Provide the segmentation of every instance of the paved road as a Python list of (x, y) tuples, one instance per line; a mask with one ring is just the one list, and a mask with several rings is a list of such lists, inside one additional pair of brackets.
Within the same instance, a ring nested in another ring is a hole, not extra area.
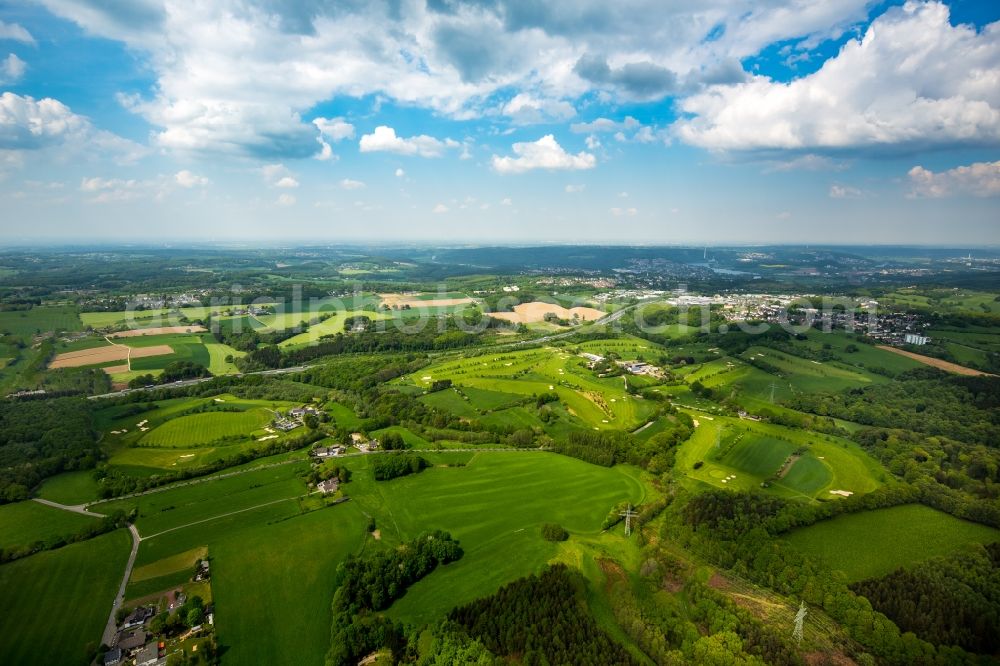
[[(144, 491), (109, 498), (91, 502), (81, 506), (85, 508), (107, 502), (134, 498), (178, 488), (235, 476), (251, 472), (299, 462), (303, 462), (308, 459), (294, 458), (278, 462), (256, 466), (221, 474), (214, 474), (152, 488)], [(62, 505), (53, 505), (59, 508), (69, 508)]]
[(139, 534), (135, 526), (130, 524), (129, 529), (132, 539), (132, 548), (118, 592), (111, 609), (108, 621), (102, 637), (102, 644), (110, 646), (117, 630), (116, 615), (124, 600), (126, 587), (131, 575), (139, 546), (142, 539)]
[[(125, 389), (120, 391), (90, 396), (87, 399), (98, 399), (118, 397), (133, 393), (137, 393), (152, 391), (165, 388), (177, 388), (190, 386), (209, 381), (217, 377), (206, 377), (194, 379), (177, 381), (172, 383), (132, 389)], [(230, 375), (221, 375), (219, 376), (277, 375), (296, 372), (300, 372), (308, 368), (308, 366), (294, 366), (296, 367), (283, 368)]]
[(32, 498), (34, 501), (44, 505), (63, 510), (98, 518), (104, 517), (104, 514), (88, 511), (86, 504), (72, 505), (65, 505), (41, 498)]

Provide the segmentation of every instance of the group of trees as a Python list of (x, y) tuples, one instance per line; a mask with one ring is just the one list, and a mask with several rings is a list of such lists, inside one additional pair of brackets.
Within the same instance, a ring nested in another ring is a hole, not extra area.
[(128, 384), (129, 388), (139, 388), (159, 384), (168, 384), (172, 382), (213, 376), (205, 366), (186, 360), (178, 360), (168, 363), (158, 377), (148, 373), (134, 377)]
[(547, 568), (540, 574), (518, 580), (501, 587), (496, 593), (452, 610), (447, 618), (458, 625), (495, 655), (516, 659), (526, 666), (539, 666), (543, 664), (574, 664), (582, 666), (630, 665), (637, 663), (626, 649), (614, 641), (599, 627), (588, 609), (584, 595), (586, 582), (580, 575), (560, 563)]
[(430, 573), (439, 566), (460, 559), (464, 553), (459, 543), (446, 532), (435, 531), (422, 535), (392, 551), (379, 551), (363, 558), (349, 557), (338, 569), (338, 586), (333, 598), (333, 628), (330, 648), (326, 656), (326, 663), (335, 666), (353, 666), (358, 660), (377, 649), (388, 648), (398, 654), (405, 645), (402, 627), (376, 613), (389, 607), (393, 601), (403, 595), (408, 587)]
[(1000, 441), (1000, 421), (996, 416), (1000, 407), (1000, 378), (952, 376), (931, 368), (922, 368), (901, 373), (893, 382), (879, 383), (838, 393), (796, 393), (786, 404), (792, 409), (878, 427), (901, 429), (931, 435), (942, 436), (972, 444), (990, 444)]
[(430, 465), (425, 459), (416, 455), (393, 453), (373, 457), (370, 466), (376, 481), (382, 481), (420, 472)]
[(921, 500), (921, 489), (902, 484), (845, 500), (812, 506), (786, 501), (760, 493), (708, 491), (684, 497), (670, 527), (673, 537), (705, 558), (759, 584), (823, 609), (846, 630), (853, 639), (886, 664), (954, 664), (970, 663), (969, 655), (958, 647), (935, 645), (911, 633), (905, 633), (888, 618), (873, 608), (871, 602), (851, 591), (840, 576), (776, 537), (792, 527), (808, 524), (845, 511), (867, 510)]
[(930, 559), (908, 569), (900, 569), (884, 577), (862, 581), (851, 586), (852, 590), (868, 599), (875, 609), (885, 614), (901, 628), (938, 645), (957, 645), (979, 654), (996, 654), (1000, 647), (1000, 542), (985, 546), (973, 545), (953, 555)]
[(92, 521), (76, 532), (69, 535), (62, 535), (20, 546), (0, 548), (0, 564), (26, 557), (38, 552), (60, 548), (66, 545), (96, 537), (126, 526), (130, 519), (123, 510), (116, 511), (97, 520)]
[(31, 490), (46, 478), (67, 471), (93, 468), (104, 455), (97, 444), (91, 409), (86, 398), (63, 397), (54, 399), (0, 400), (0, 503), (19, 501), (28, 498)]

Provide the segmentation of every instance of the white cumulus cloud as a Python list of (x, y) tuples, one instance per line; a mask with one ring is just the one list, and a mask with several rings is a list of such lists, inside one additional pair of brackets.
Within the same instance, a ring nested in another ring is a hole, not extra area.
[(431, 211), (436, 214), (441, 214), (446, 213), (450, 210), (446, 205), (442, 203), (438, 203)]
[(275, 203), (280, 206), (291, 206), (295, 204), (297, 200), (295, 196), (288, 194), (280, 194), (277, 199)]
[(910, 196), (937, 198), (964, 194), (981, 197), (1000, 196), (1000, 161), (974, 163), (967, 166), (960, 166), (943, 172), (933, 172), (919, 165), (914, 167), (908, 172), (911, 188)]
[(563, 100), (538, 98), (531, 94), (522, 92), (516, 95), (501, 107), (501, 114), (511, 118), (515, 123), (524, 124), (530, 124), (561, 121), (571, 118), (576, 115), (576, 111), (572, 104)]
[(339, 184), (342, 189), (349, 190), (353, 190), (362, 189), (366, 187), (365, 183), (361, 181), (346, 178), (341, 180)]
[(147, 148), (109, 132), (95, 128), (87, 117), (75, 114), (66, 106), (57, 100), (50, 98), (41, 99), (5, 92), (0, 95), (0, 150), (23, 152), (46, 150), (56, 151), (59, 157), (66, 158), (68, 154), (81, 155), (92, 159), (96, 156), (108, 156), (120, 163), (131, 164), (146, 154)]
[(21, 79), (27, 68), (27, 64), (14, 53), (10, 53), (4, 60), (0, 61), (0, 84), (10, 84), (15, 83)]
[(492, 166), (497, 172), (505, 174), (516, 174), (536, 169), (559, 170), (579, 170), (593, 168), (596, 164), (596, 159), (593, 154), (582, 151), (574, 155), (566, 152), (558, 143), (552, 134), (548, 134), (534, 142), (521, 142), (512, 144), (512, 150), (517, 157), (492, 155)]
[(863, 192), (859, 189), (851, 186), (838, 184), (832, 184), (829, 189), (829, 197), (836, 199), (854, 199), (863, 197)]
[(426, 135), (421, 135), (405, 138), (397, 136), (394, 128), (382, 125), (375, 128), (374, 132), (362, 136), (359, 143), (360, 152), (376, 152), (383, 151), (396, 153), (404, 155), (416, 155), (424, 157), (440, 157), (446, 149), (459, 147), (459, 143), (451, 139), (442, 140)]
[(188, 170), (181, 170), (174, 175), (174, 180), (180, 187), (187, 188), (202, 187), (208, 185), (210, 181), (206, 177), (195, 174)]
[(34, 45), (35, 41), (31, 34), (22, 26), (16, 23), (6, 23), (0, 19), (0, 39), (12, 40), (28, 44)]
[(1000, 23), (989, 24), (979, 32), (971, 25), (951, 26), (948, 7), (941, 3), (909, 1), (901, 7), (894, 7), (872, 22), (861, 39), (847, 41), (838, 55), (826, 61), (817, 72), (785, 84), (759, 75), (746, 82), (713, 86), (680, 102), (680, 110), (687, 115), (674, 125), (675, 134), (688, 143), (716, 150), (788, 149), (844, 149), (880, 146), (928, 146), (1000, 142)]

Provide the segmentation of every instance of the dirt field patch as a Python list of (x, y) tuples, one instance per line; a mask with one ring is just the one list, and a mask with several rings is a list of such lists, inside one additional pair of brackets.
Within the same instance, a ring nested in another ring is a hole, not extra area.
[(110, 375), (126, 373), (130, 371), (129, 364), (122, 364), (124, 365), (108, 366), (103, 369), (105, 373)]
[[(115, 361), (125, 361), (130, 357), (129, 348), (123, 345), (114, 345), (72, 352), (57, 354), (49, 364), (49, 368), (80, 367), (105, 363)], [(144, 347), (131, 349), (131, 358), (138, 358), (171, 354), (175, 352), (169, 345), (155, 345), (157, 346)]]
[(473, 303), (473, 299), (468, 297), (462, 298), (447, 298), (423, 300), (410, 295), (398, 294), (379, 294), (381, 301), (380, 305), (387, 305), (391, 308), (397, 308), (407, 304), (411, 309), (422, 307), (438, 307), (458, 305)]
[(149, 335), (172, 334), (195, 333), (206, 332), (207, 329), (202, 326), (196, 325), (191, 326), (174, 326), (158, 327), (142, 328), (113, 333), (109, 334), (109, 337), (116, 338), (135, 337)]
[(987, 373), (935, 358), (884, 345), (876, 345), (877, 348), (884, 350), (910, 358), (924, 364), (949, 372), (960, 375), (973, 376), (987, 375)]
[(489, 313), (491, 317), (517, 323), (531, 323), (543, 321), (546, 314), (551, 313), (562, 319), (572, 320), (574, 316), (583, 321), (591, 321), (599, 319), (607, 314), (603, 311), (587, 307), (576, 307), (568, 309), (561, 306), (537, 301), (529, 303), (524, 303), (513, 307), (514, 312), (507, 312)]

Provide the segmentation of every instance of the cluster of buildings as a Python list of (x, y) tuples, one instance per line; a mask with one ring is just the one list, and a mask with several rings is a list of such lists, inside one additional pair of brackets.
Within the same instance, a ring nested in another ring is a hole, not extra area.
[(156, 616), (157, 610), (155, 606), (141, 606), (134, 609), (124, 620), (120, 629), (116, 634), (109, 649), (105, 654), (103, 660), (104, 666), (117, 666), (121, 664), (134, 662), (136, 666), (152, 666), (160, 664), (161, 652), (165, 649), (165, 644), (146, 632), (145, 627), (152, 618)]
[(290, 409), (285, 416), (277, 415), (273, 422), (273, 427), (284, 432), (290, 431), (304, 425), (305, 416), (310, 414), (318, 417), (321, 413), (316, 408), (309, 406), (304, 406)]
[[(665, 376), (661, 368), (642, 361), (634, 360), (628, 361), (616, 360), (614, 363), (630, 374), (651, 376), (652, 377), (661, 378)], [(579, 355), (588, 361), (587, 367), (593, 369), (599, 364), (608, 360), (603, 356), (591, 353), (582, 353)]]

